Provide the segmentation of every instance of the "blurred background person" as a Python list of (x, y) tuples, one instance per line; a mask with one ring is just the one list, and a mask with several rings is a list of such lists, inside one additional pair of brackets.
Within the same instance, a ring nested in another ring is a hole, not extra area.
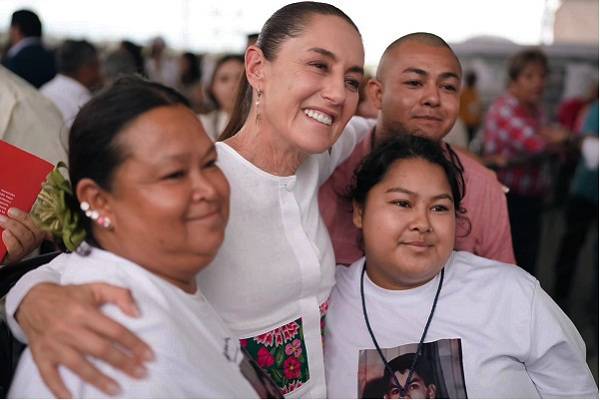
[(123, 40), (120, 44), (120, 48), (124, 50), (130, 54), (134, 61), (136, 68), (136, 72), (140, 75), (144, 77), (148, 77), (148, 74), (146, 70), (145, 61), (143, 54), (143, 48), (139, 45), (131, 41), (127, 40)]
[(499, 180), (510, 189), (507, 198), (512, 237), (517, 264), (534, 275), (541, 232), (541, 216), (543, 209), (543, 201), (549, 187), (549, 177), (545, 175), (543, 168), (549, 154), (558, 151), (563, 143), (568, 137), (568, 132), (561, 128), (546, 125), (546, 120), (541, 108), (541, 104), (548, 68), (548, 62), (544, 53), (537, 49), (526, 49), (513, 56), (509, 61), (508, 72), (509, 83), (506, 92), (491, 105), (486, 116), (484, 130), (484, 155), (493, 157)]
[(190, 101), (192, 109), (197, 113), (204, 111), (205, 98), (202, 85), (202, 57), (190, 52), (184, 52), (179, 58), (179, 77), (177, 89)]
[(240, 79), (244, 71), (244, 60), (243, 56), (235, 54), (228, 54), (220, 58), (215, 65), (214, 71), (207, 90), (207, 96), (215, 109), (208, 113), (199, 115), (203, 125), (209, 136), (216, 140), (227, 125), (234, 107)]
[(9, 32), (9, 48), (2, 62), (3, 65), (28, 82), (37, 88), (41, 87), (45, 83), (52, 79), (56, 75), (54, 57), (50, 51), (45, 48), (42, 42), (42, 25), (40, 19), (33, 11), (22, 9), (12, 14)]
[(102, 62), (102, 75), (105, 83), (108, 85), (115, 81), (118, 78), (125, 75), (132, 75), (138, 73), (138, 70), (134, 59), (131, 54), (121, 47), (108, 53)]
[[(568, 310), (568, 301), (579, 258), (580, 251), (585, 243), (590, 227), (598, 221), (598, 194), (599, 188), (598, 183), (599, 177), (597, 160), (599, 127), (599, 109), (598, 98), (586, 112), (581, 130), (585, 140), (591, 138), (592, 149), (596, 155), (596, 162), (591, 162), (584, 156), (580, 158), (569, 190), (564, 214), (565, 222), (565, 231), (562, 238), (558, 255), (555, 266), (556, 273), (554, 289), (554, 295), (557, 302), (564, 310)], [(598, 314), (598, 286), (595, 285), (596, 292), (591, 301), (593, 309), (590, 314), (597, 318)], [(596, 282), (598, 275), (598, 260), (596, 257), (595, 262)], [(595, 254), (598, 254), (598, 244), (596, 241)], [(581, 143), (585, 146), (585, 142)]]
[(582, 89), (581, 93), (567, 97), (559, 104), (557, 112), (557, 119), (558, 123), (570, 132), (571, 145), (566, 147), (557, 160), (558, 162), (553, 172), (554, 180), (554, 187), (552, 199), (555, 206), (564, 206), (568, 198), (570, 191), (570, 186), (580, 160), (580, 155), (579, 140), (582, 133), (583, 124), (591, 104), (598, 100), (598, 88), (597, 75), (586, 85), (588, 89)]
[(62, 113), (66, 128), (70, 128), (79, 110), (91, 97), (93, 91), (99, 88), (102, 82), (98, 53), (94, 45), (84, 40), (67, 40), (56, 50), (56, 64), (58, 73), (55, 77), (40, 88), (41, 93), (52, 101)]
[(465, 73), (465, 85), (461, 92), (459, 117), (463, 124), (468, 136), (468, 142), (470, 142), (474, 137), (480, 125), (482, 116), (482, 105), (479, 93), (476, 86), (477, 82), (477, 74), (471, 70)]
[(178, 71), (177, 61), (168, 56), (166, 43), (162, 37), (156, 37), (151, 41), (149, 52), (149, 56), (145, 63), (145, 67), (149, 79), (171, 87), (177, 87)]

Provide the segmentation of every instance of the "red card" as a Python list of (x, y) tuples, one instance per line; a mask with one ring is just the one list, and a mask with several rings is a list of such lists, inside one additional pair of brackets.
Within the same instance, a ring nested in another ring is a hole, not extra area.
[[(19, 148), (0, 140), (0, 215), (6, 215), (7, 211), (10, 207), (16, 207), (24, 211), (29, 212), (33, 205), (49, 172), (53, 170), (54, 166), (50, 163), (38, 157)], [(2, 240), (0, 240), (0, 263), (7, 251)], [(0, 227), (0, 236), (3, 231)]]

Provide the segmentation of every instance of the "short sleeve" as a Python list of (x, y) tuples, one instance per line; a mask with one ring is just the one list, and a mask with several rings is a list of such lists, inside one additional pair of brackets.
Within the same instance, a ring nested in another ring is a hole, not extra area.
[(543, 398), (564, 398), (568, 397), (581, 398), (598, 398), (598, 389), (586, 362), (586, 355), (584, 342), (574, 325), (547, 293), (542, 290), (537, 281), (532, 300), (531, 314), (530, 335), (531, 344), (529, 356), (525, 361), (525, 366), (529, 375)]

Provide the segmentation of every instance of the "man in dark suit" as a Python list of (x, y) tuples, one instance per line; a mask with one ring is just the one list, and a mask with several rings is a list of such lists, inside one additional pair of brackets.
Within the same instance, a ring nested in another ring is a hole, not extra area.
[(30, 83), (37, 88), (41, 87), (45, 83), (52, 79), (55, 75), (55, 62), (53, 54), (43, 46), (41, 41), (42, 33), (42, 26), (40, 20), (36, 14), (29, 10), (18, 10), (12, 14), (11, 23), (9, 34), (10, 46), (2, 63), (6, 67)]

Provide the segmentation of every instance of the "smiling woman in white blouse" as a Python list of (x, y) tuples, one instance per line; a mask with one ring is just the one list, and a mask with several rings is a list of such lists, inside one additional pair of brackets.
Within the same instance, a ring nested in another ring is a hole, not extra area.
[[(229, 125), (217, 145), (219, 164), (231, 185), (231, 211), (224, 242), (218, 255), (209, 267), (198, 276), (199, 287), (260, 367), (267, 371), (284, 394), (290, 397), (326, 397), (320, 321), (327, 310), (327, 299), (334, 282), (334, 256), (327, 230), (320, 217), (317, 201), (317, 188), (350, 153), (361, 137), (350, 131), (339, 137), (358, 104), (358, 88), (363, 75), (364, 52), (360, 33), (350, 18), (334, 6), (313, 2), (301, 2), (288, 5), (275, 12), (264, 25), (257, 43), (246, 50), (242, 89)], [(86, 362), (80, 354), (91, 353), (95, 345), (117, 341), (114, 337), (98, 328), (88, 328), (85, 333), (95, 339), (71, 343), (66, 335), (60, 335), (59, 322), (47, 316), (43, 294), (50, 293), (63, 308), (75, 307), (77, 302), (63, 289), (45, 284), (34, 287), (21, 303), (23, 296), (36, 282), (52, 280), (51, 276), (41, 277), (43, 270), (25, 278), (11, 294), (8, 312), (12, 315), (20, 304), (17, 317), (30, 341), (63, 347), (77, 354), (69, 359), (58, 352), (53, 355), (38, 353), (36, 359), (47, 380), (56, 381), (53, 371), (57, 363), (76, 370)], [(115, 359), (117, 367), (135, 365), (136, 359), (111, 348), (105, 357), (109, 363)], [(94, 312), (90, 311), (81, 319), (69, 324), (93, 326)], [(93, 382), (106, 382), (109, 378), (92, 370), (88, 378)]]

